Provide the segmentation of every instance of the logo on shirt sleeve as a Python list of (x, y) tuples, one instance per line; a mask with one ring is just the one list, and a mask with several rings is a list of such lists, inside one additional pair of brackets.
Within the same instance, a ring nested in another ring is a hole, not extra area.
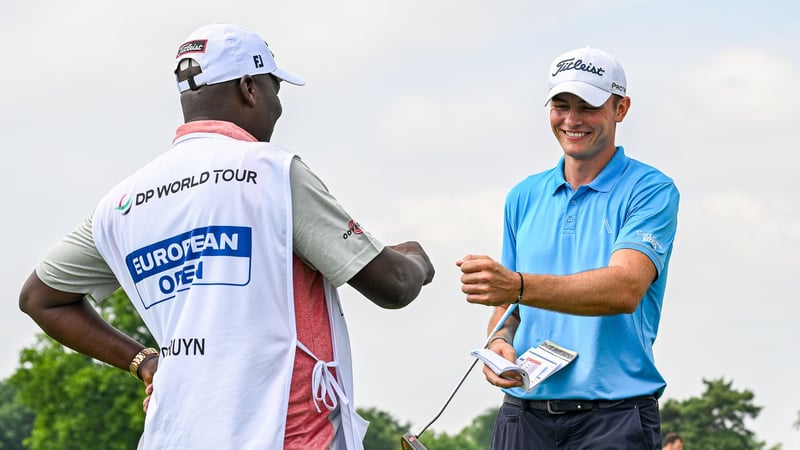
[(343, 239), (347, 239), (354, 234), (362, 234), (363, 230), (361, 229), (359, 224), (355, 221), (351, 219), (348, 224), (348, 228), (347, 229), (343, 234)]
[(636, 235), (641, 238), (642, 241), (647, 243), (651, 245), (654, 250), (660, 250), (662, 247), (656, 236), (651, 233), (648, 233), (640, 230), (636, 230)]

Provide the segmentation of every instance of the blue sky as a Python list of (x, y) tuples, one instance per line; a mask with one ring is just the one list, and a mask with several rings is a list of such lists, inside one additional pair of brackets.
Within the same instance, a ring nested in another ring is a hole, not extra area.
[[(7, 197), (3, 234), (9, 237), (0, 265), (2, 284), (0, 378), (12, 374), (21, 348), (32, 343), (36, 328), (15, 306), (20, 285), (44, 252), (89, 213), (102, 194), (120, 178), (166, 149), (181, 118), (170, 66), (176, 48), (194, 27), (210, 22), (233, 22), (255, 29), (269, 41), (280, 65), (305, 77), (305, 87), (286, 86), (280, 91), (285, 110), (272, 140), (300, 154), (362, 225), (387, 243), (420, 240), (438, 269), (436, 279), (408, 309), (380, 311), (346, 287), (341, 291), (353, 339), (357, 405), (378, 407), (419, 429), (436, 412), (471, 361), (468, 352), (482, 343), (489, 310), (464, 302), (454, 261), (471, 252), (499, 257), (503, 198), (516, 181), (555, 164), (561, 152), (548, 128), (543, 100), (548, 64), (560, 53), (586, 44), (601, 48), (620, 58), (628, 75), (632, 109), (619, 130), (617, 142), (633, 157), (656, 166), (674, 178), (682, 194), (680, 221), (656, 351), (656, 362), (669, 383), (664, 398), (684, 399), (702, 393), (702, 378), (731, 378), (736, 389), (751, 389), (763, 412), (751, 426), (761, 439), (792, 449), (800, 448), (800, 432), (791, 428), (800, 408), (792, 398), (800, 372), (794, 344), (800, 340), (795, 291), (800, 243), (800, 209), (793, 193), (800, 167), (795, 109), (800, 100), (800, 79), (796, 47), (800, 39), (800, 7), (797, 2), (567, 1), (545, 6), (539, 2), (431, 1), (258, 2), (246, 1), (141, 2), (126, 8), (95, 0), (18, 2), (4, 6), (0, 30), (6, 62), (0, 85), (0, 110), (6, 161), (0, 182)], [(433, 428), (454, 433), (501, 398), (476, 370)]]

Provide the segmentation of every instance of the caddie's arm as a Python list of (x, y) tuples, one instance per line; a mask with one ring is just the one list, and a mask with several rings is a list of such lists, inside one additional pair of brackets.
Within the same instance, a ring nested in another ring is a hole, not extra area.
[[(121, 332), (106, 322), (85, 298), (83, 293), (71, 293), (53, 289), (40, 280), (34, 271), (28, 278), (21, 289), (19, 300), (19, 308), (37, 323), (45, 333), (62, 344), (76, 351), (123, 370), (128, 371), (131, 363), (143, 348), (141, 344)], [(148, 358), (147, 375), (151, 380), (155, 367), (152, 360), (158, 358)], [(145, 371), (143, 366), (140, 375)]]
[(430, 259), (419, 243), (412, 241), (385, 246), (383, 250), (348, 282), (354, 288), (374, 303), (384, 308), (391, 309), (398, 309), (407, 305), (416, 298), (423, 286), (428, 284), (432, 281), (435, 271)]

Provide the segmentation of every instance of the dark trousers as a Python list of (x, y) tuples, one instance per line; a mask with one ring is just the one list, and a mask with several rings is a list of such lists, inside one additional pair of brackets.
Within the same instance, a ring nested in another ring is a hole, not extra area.
[(660, 416), (657, 399), (653, 397), (642, 397), (618, 401), (525, 401), (507, 395), (495, 422), (492, 439), (492, 450), (544, 450), (553, 449), (586, 450), (591, 449), (614, 450), (640, 450), (661, 449)]

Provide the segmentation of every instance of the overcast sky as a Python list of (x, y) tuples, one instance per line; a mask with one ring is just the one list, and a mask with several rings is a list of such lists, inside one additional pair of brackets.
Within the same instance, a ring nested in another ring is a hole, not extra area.
[[(346, 287), (341, 289), (354, 349), (357, 406), (380, 408), (417, 431), (434, 416), (470, 363), (469, 351), (483, 344), (489, 309), (464, 302), (455, 261), (470, 252), (500, 257), (503, 200), (508, 190), (527, 175), (554, 166), (560, 155), (543, 103), (548, 65), (559, 53), (590, 44), (618, 57), (627, 71), (632, 107), (616, 139), (629, 155), (659, 168), (674, 179), (682, 195), (678, 229), (656, 350), (656, 362), (669, 383), (664, 398), (683, 400), (703, 393), (702, 379), (726, 378), (737, 390), (751, 389), (763, 412), (750, 426), (763, 441), (800, 449), (800, 432), (791, 428), (800, 411), (797, 297), (800, 208), (795, 194), (800, 162), (797, 108), (800, 103), (800, 7), (798, 2), (588, 1), (539, 2), (518, 0), (290, 1), (148, 1), (132, 3), (45, 0), (6, 2), (0, 9), (0, 46), (4, 59), (0, 89), (4, 168), (0, 183), (6, 198), (2, 226), (6, 250), (0, 258), (0, 336), (0, 379), (14, 373), (20, 349), (33, 343), (38, 328), (16, 308), (19, 287), (44, 253), (88, 214), (105, 191), (119, 179), (167, 149), (181, 115), (171, 67), (176, 48), (195, 27), (212, 22), (232, 22), (254, 29), (267, 39), (280, 65), (306, 78), (307, 87), (284, 86), (280, 93), (285, 109), (272, 140), (301, 155), (360, 224), (387, 243), (418, 239), (429, 253), (437, 269), (435, 281), (404, 311), (382, 311)], [(455, 433), (501, 398), (476, 369), (433, 429)]]

